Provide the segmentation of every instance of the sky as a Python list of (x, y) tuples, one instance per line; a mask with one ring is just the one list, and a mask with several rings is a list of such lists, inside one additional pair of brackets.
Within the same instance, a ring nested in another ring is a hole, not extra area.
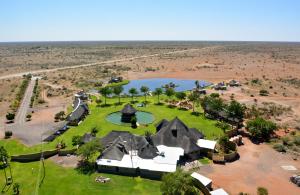
[(101, 40), (198, 40), (239, 41), (300, 41), (300, 0), (294, 0), (104, 0), (0, 0), (0, 42), (37, 41), (78, 41)]

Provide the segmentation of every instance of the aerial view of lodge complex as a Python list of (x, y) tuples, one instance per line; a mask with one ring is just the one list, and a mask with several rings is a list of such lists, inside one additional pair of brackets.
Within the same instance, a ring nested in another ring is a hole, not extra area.
[(165, 0), (125, 1), (118, 0), (106, 1), (11, 0), (0, 2), (0, 115), (0, 182), (1, 194), (48, 195), (90, 195), (94, 194), (109, 195), (201, 195), (300, 195), (300, 11), (300, 3), (292, 0), (198, 1)]

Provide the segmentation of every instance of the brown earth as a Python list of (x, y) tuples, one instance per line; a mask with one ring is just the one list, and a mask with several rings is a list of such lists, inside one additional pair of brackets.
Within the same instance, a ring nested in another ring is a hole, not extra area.
[[(256, 194), (257, 187), (266, 187), (271, 195), (280, 195), (285, 194), (292, 195), (296, 195), (300, 194), (300, 188), (291, 182), (289, 181), (289, 177), (296, 173), (300, 173), (300, 163), (292, 159), (289, 155), (278, 153), (267, 145), (263, 144), (258, 145), (254, 144), (248, 139), (244, 139), (245, 145), (239, 147), (238, 151), (240, 155), (240, 159), (234, 162), (223, 165), (214, 164), (201, 167), (199, 173), (200, 173), (212, 179), (214, 188), (223, 188), (231, 194), (237, 194), (240, 192), (244, 192), (252, 194)], [(291, 165), (297, 168), (297, 171), (289, 171), (285, 170), (280, 166), (286, 166)]]

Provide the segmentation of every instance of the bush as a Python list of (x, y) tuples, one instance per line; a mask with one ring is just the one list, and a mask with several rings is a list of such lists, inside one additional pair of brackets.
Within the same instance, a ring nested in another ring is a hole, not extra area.
[(13, 133), (11, 132), (13, 131), (5, 131), (5, 139), (7, 139), (11, 137)]
[(300, 136), (296, 136), (295, 138), (294, 136), (294, 144), (298, 146), (300, 146)]
[(259, 92), (260, 96), (268, 96), (269, 94), (269, 92), (268, 91), (263, 89), (264, 90), (260, 90)]
[(286, 150), (284, 146), (285, 145), (279, 144), (275, 144), (273, 147), (276, 151), (281, 152), (286, 152)]
[(254, 139), (263, 140), (261, 139), (269, 140), (270, 137), (274, 132), (277, 128), (276, 124), (271, 121), (269, 121), (259, 117), (255, 118), (255, 119), (247, 121), (247, 128), (251, 134)]
[(14, 120), (15, 116), (15, 113), (7, 113), (6, 115), (6, 119), (10, 121)]
[(73, 136), (72, 139), (72, 145), (75, 146), (83, 144), (82, 143), (82, 137), (78, 135), (77, 136)]
[(286, 136), (281, 138), (283, 143), (283, 145), (285, 145), (289, 146), (293, 145), (293, 143), (290, 138), (291, 137)]
[(225, 153), (229, 153), (231, 151), (235, 151), (236, 149), (236, 144), (230, 141), (229, 140), (228, 136), (225, 135), (221, 137), (220, 138), (218, 142), (222, 151)]
[(224, 132), (230, 129), (230, 125), (224, 122), (222, 122), (218, 121), (215, 125), (217, 127), (223, 130)]
[(266, 188), (262, 187), (258, 187), (257, 190), (257, 195), (268, 195), (268, 190)]

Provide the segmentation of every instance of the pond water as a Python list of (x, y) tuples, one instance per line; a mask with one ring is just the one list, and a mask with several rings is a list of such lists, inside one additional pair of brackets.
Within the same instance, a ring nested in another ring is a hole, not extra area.
[[(137, 122), (142, 125), (144, 125), (152, 123), (154, 120), (154, 116), (150, 113), (149, 112), (137, 111), (136, 114)], [(128, 123), (125, 123), (121, 122), (121, 112), (116, 112), (109, 114), (106, 118), (108, 121), (114, 124), (121, 125), (129, 126), (132, 124)]]
[[(123, 86), (124, 88), (124, 93), (127, 93), (127, 95), (130, 88), (136, 88), (139, 92), (141, 87), (141, 86), (145, 86), (149, 87), (150, 91), (154, 91), (156, 87), (157, 88), (160, 88), (167, 84), (172, 83), (174, 83), (176, 87), (175, 86), (175, 91), (179, 92), (180, 91), (185, 91), (192, 90), (195, 86), (195, 80), (185, 80), (181, 79), (163, 78), (154, 78), (150, 79), (132, 80), (131, 80), (129, 84)], [(205, 81), (199, 80), (199, 82), (200, 86), (205, 87), (210, 85), (211, 83)]]

